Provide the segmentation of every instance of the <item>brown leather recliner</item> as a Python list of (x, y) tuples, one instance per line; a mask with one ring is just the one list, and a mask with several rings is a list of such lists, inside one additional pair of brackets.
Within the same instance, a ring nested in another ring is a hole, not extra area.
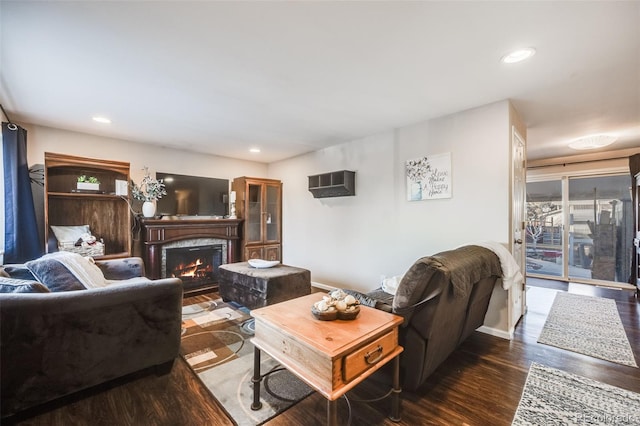
[(417, 390), (435, 369), (476, 329), (482, 325), (495, 283), (501, 278), (502, 274), (499, 258), (491, 250), (478, 246), (470, 245), (418, 259), (404, 275), (394, 296), (386, 294), (379, 289), (367, 294), (372, 306), (393, 312), (404, 317), (404, 322), (400, 329), (400, 345), (405, 348), (401, 356), (402, 389)]

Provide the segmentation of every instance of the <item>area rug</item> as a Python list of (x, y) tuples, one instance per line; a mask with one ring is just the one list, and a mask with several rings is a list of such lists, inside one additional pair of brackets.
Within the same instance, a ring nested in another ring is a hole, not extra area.
[(609, 385), (590, 379), (538, 364), (533, 362), (530, 368), (521, 399), (515, 414), (512, 424), (516, 426), (545, 425), (640, 425), (640, 394)]
[(265, 376), (261, 386), (261, 395), (262, 409), (254, 411), (249, 408), (253, 400), (253, 386), (251, 382), (253, 371), (254, 348), (249, 340), (253, 335), (253, 323), (248, 309), (234, 303), (225, 303), (220, 299), (208, 301), (183, 307), (183, 330), (180, 352), (191, 368), (233, 419), (240, 426), (250, 426), (259, 425), (274, 417), (313, 392), (307, 385), (285, 369), (280, 368), (277, 362), (263, 352), (261, 358), (261, 374)]
[(545, 344), (624, 365), (638, 367), (624, 329), (614, 300), (609, 299), (561, 292), (557, 292), (555, 299), (538, 340), (539, 343)]

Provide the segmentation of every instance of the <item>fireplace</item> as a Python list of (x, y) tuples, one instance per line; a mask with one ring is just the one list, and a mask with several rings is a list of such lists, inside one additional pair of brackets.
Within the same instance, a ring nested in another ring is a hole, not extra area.
[[(205, 280), (197, 280), (193, 277), (187, 276), (182, 279), (184, 286), (185, 294), (193, 295), (202, 292), (209, 291), (217, 286), (218, 277), (217, 269), (221, 264), (238, 262), (239, 257), (238, 248), (240, 219), (184, 218), (180, 219), (141, 219), (141, 237), (139, 241), (139, 253), (143, 257), (146, 268), (146, 276), (151, 279), (159, 279), (169, 277), (173, 274), (167, 270), (167, 260), (169, 256), (170, 269), (179, 268), (180, 264), (190, 263), (195, 260), (180, 259), (181, 255), (176, 254), (177, 260), (170, 259), (174, 256), (174, 248), (187, 250), (205, 247), (214, 247), (214, 252), (207, 254), (194, 271), (192, 275), (209, 275), (209, 267), (212, 272)], [(179, 249), (175, 253), (185, 252)], [(211, 266), (204, 265), (207, 261)]]
[(218, 268), (223, 262), (223, 248), (222, 244), (201, 246), (169, 248), (166, 251), (165, 276), (180, 278), (186, 287), (192, 287), (216, 283), (218, 280)]

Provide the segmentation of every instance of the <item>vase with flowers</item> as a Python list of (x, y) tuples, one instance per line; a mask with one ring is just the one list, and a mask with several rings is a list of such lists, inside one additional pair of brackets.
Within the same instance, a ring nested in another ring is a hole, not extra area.
[(149, 172), (148, 167), (144, 166), (144, 170), (145, 174), (139, 186), (132, 182), (132, 197), (142, 202), (143, 200), (142, 211), (144, 217), (154, 217), (156, 209), (156, 201), (166, 195), (167, 193), (162, 179), (158, 180), (152, 177)]

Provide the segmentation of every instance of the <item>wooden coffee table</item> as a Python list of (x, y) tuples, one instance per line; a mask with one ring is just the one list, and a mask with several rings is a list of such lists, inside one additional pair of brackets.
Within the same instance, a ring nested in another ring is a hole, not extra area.
[(393, 360), (393, 379), (392, 406), (389, 418), (394, 421), (400, 421), (399, 355), (404, 349), (398, 345), (398, 328), (403, 320), (400, 316), (363, 306), (358, 317), (351, 321), (322, 321), (315, 319), (311, 313), (313, 303), (320, 300), (325, 293), (315, 293), (305, 296), (250, 311), (255, 320), (255, 337), (251, 340), (254, 345), (254, 390), (252, 410), (261, 409), (260, 394), (260, 383), (262, 379), (260, 368), (261, 349), (327, 399), (327, 425), (337, 425), (337, 400), (343, 395), (388, 362)]

